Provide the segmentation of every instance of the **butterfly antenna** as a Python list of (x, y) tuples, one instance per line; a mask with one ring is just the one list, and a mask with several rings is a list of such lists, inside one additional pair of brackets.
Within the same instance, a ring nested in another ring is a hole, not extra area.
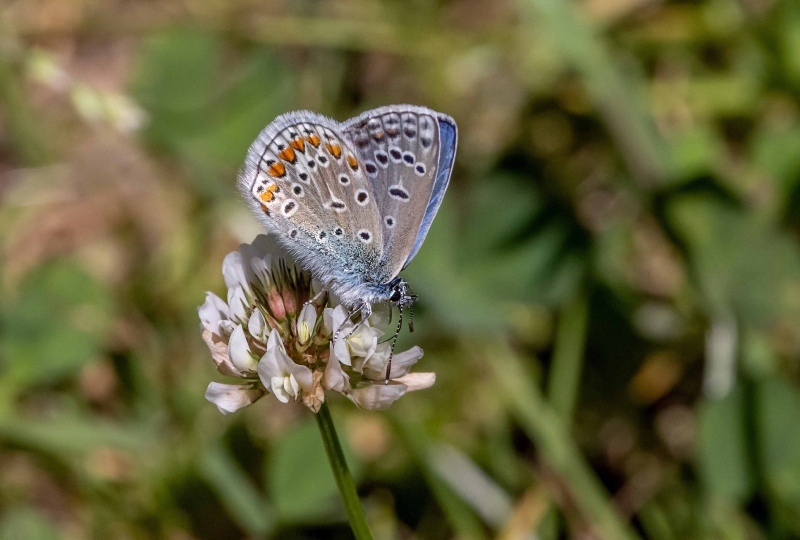
[(387, 363), (387, 367), (385, 377), (385, 385), (388, 385), (390, 377), (391, 371), (392, 360), (395, 347), (400, 331), (402, 327), (403, 317), (403, 310), (402, 306), (399, 306), (399, 315), (398, 324), (396, 328), (396, 331), (393, 337), (391, 346), (390, 351), (390, 355)]

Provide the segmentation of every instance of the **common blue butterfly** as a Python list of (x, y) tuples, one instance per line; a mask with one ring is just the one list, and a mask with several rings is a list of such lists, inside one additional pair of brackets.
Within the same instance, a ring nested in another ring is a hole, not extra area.
[(424, 107), (408, 105), (391, 105), (368, 111), (343, 123), (310, 111), (291, 112), (278, 117), (261, 132), (248, 151), (245, 163), (239, 173), (238, 184), (254, 213), (297, 260), (334, 293), (355, 313), (360, 311), (364, 321), (371, 313), (373, 302), (389, 301), (401, 309), (412, 305), (416, 298), (399, 274), (414, 258), (422, 244), (441, 203), (449, 182), (457, 145), (457, 126), (452, 118)]

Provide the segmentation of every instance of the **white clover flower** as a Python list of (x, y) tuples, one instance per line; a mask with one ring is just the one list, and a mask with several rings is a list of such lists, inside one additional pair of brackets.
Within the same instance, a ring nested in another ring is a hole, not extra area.
[(360, 322), (351, 320), (345, 307), (341, 305), (307, 272), (298, 267), (289, 255), (270, 237), (261, 234), (250, 244), (242, 244), (237, 252), (230, 253), (223, 261), (223, 275), (227, 289), (227, 302), (213, 293), (207, 293), (205, 303), (197, 309), (203, 328), (202, 335), (220, 374), (240, 379), (240, 384), (210, 383), (205, 396), (225, 415), (253, 403), (269, 392), (282, 402), (299, 401), (316, 412), (325, 399), (324, 389), (341, 393), (359, 406), (368, 409), (385, 409), (406, 392), (430, 387), (435, 381), (434, 373), (409, 373), (410, 368), (424, 355), (418, 346), (393, 355), (389, 384), (385, 384), (386, 369), (391, 351), (389, 343), (380, 343), (389, 320), (389, 311), (377, 305), (370, 319)]

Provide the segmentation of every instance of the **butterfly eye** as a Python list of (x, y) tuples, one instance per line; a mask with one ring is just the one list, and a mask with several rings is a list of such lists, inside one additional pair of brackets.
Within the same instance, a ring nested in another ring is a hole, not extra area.
[(402, 294), (399, 289), (395, 289), (389, 299), (392, 302), (397, 302), (401, 299), (402, 295)]

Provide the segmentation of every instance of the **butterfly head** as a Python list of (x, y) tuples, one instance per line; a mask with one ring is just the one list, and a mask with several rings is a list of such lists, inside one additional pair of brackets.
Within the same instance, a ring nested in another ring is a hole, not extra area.
[(417, 300), (417, 296), (414, 295), (409, 284), (398, 276), (389, 284), (391, 293), (390, 292), (389, 301), (401, 308), (410, 306)]

